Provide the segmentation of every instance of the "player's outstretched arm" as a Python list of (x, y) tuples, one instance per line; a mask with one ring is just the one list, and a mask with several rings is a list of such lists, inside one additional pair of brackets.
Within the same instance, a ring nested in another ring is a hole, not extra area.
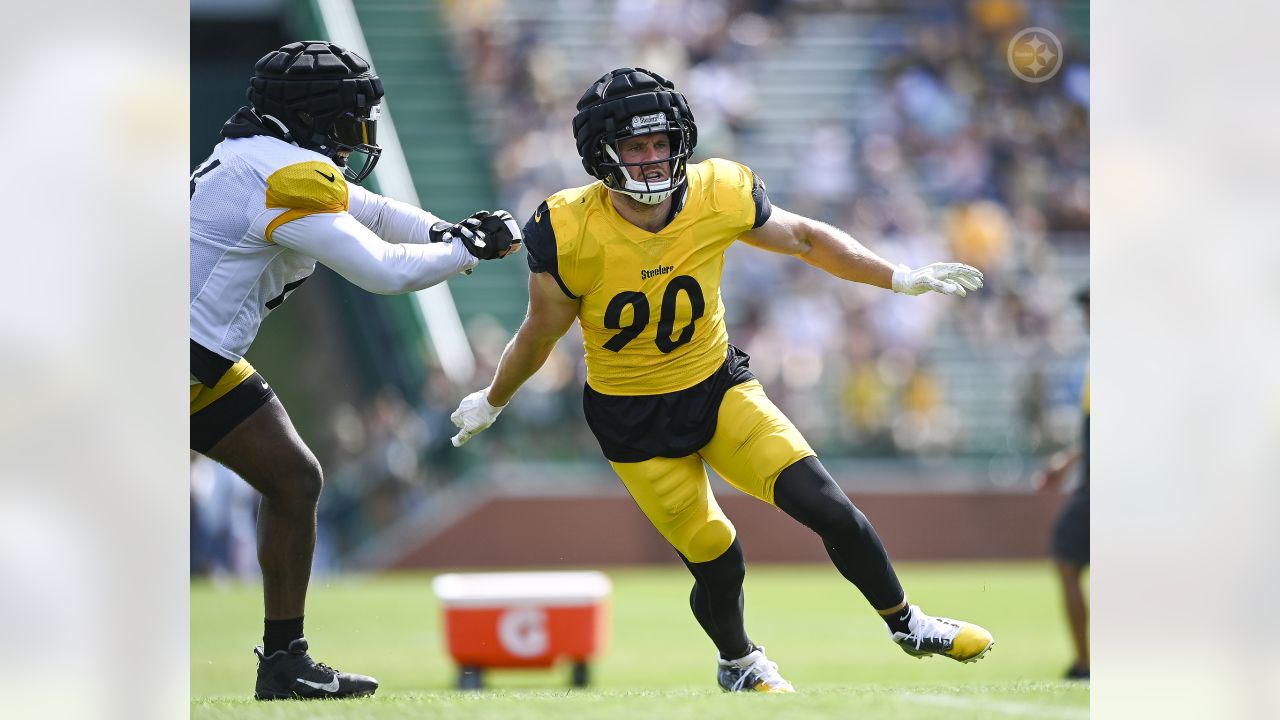
[(433, 286), (459, 272), (473, 268), (480, 261), (461, 243), (394, 244), (386, 242), (346, 212), (334, 213), (316, 213), (284, 223), (275, 229), (268, 240), (317, 260), (362, 289), (379, 294), (401, 294)]
[(824, 223), (775, 207), (768, 220), (761, 226), (745, 233), (741, 239), (750, 245), (774, 252), (792, 255), (837, 277), (913, 295), (931, 291), (964, 297), (969, 291), (983, 287), (982, 273), (975, 268), (959, 263), (936, 263), (914, 270), (904, 265), (895, 266), (868, 249), (845, 232)]
[(450, 418), (460, 430), (452, 439), (454, 446), (461, 446), (474, 435), (489, 427), (522, 384), (541, 368), (556, 343), (568, 330), (578, 313), (580, 301), (566, 296), (550, 273), (534, 272), (530, 274), (529, 287), (530, 301), (526, 317), (516, 334), (504, 350), (493, 380), (489, 386), (467, 396)]
[(431, 227), (443, 219), (426, 210), (402, 201), (381, 195), (356, 185), (348, 185), (348, 212), (358, 221), (385, 241), (395, 244), (424, 244), (432, 241), (430, 231)]
[(349, 213), (358, 221), (382, 239), (393, 244), (461, 241), (473, 255), (481, 259), (495, 259), (519, 251), (523, 233), (508, 211), (480, 211), (458, 223), (450, 223), (425, 210), (404, 202), (380, 195), (352, 184), (348, 188)]
[(270, 241), (316, 259), (363, 289), (380, 294), (400, 294), (430, 287), (461, 271), (470, 270), (482, 259), (495, 259), (519, 250), (522, 237), (520, 228), (504, 210), (496, 213), (480, 212), (457, 224), (440, 221), (428, 229), (430, 242), (423, 244), (410, 243), (394, 244), (385, 241), (347, 212), (312, 214), (286, 222), (272, 230)]

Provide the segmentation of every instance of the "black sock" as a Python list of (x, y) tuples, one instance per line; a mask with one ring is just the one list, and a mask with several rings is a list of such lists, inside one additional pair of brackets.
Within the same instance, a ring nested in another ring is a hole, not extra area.
[(892, 632), (900, 632), (906, 634), (910, 634), (909, 621), (912, 613), (910, 604), (907, 604), (903, 609), (886, 615), (882, 615), (882, 618), (886, 623)]
[(303, 637), (303, 616), (290, 619), (278, 620), (264, 619), (264, 654), (268, 656), (278, 651), (287, 650), (291, 641)]
[(697, 621), (715, 645), (723, 659), (737, 659), (751, 652), (754, 647), (744, 629), (742, 584), (745, 574), (745, 561), (739, 541), (735, 538), (730, 547), (720, 556), (710, 561), (695, 563), (680, 555), (696, 581), (690, 595), (690, 606)]

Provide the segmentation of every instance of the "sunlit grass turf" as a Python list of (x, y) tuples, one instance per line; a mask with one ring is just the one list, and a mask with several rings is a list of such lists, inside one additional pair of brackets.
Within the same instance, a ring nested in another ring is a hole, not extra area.
[(406, 717), (477, 718), (747, 718), (891, 717), (896, 718), (1087, 717), (1088, 688), (1056, 681), (1069, 661), (1067, 642), (1052, 576), (1046, 563), (899, 565), (910, 598), (927, 611), (982, 623), (996, 635), (997, 645), (980, 663), (964, 665), (940, 658), (912, 660), (889, 641), (883, 625), (858, 594), (829, 566), (751, 566), (746, 587), (748, 630), (800, 692), (795, 696), (723, 696), (714, 686), (715, 652), (687, 610), (688, 576), (683, 567), (608, 570), (614, 583), (612, 635), (607, 652), (593, 664), (591, 690), (569, 691), (567, 666), (551, 671), (497, 671), (487, 676), (488, 692), (463, 694), (451, 690), (457, 674), (445, 651), (441, 633), (441, 611), (425, 574), (316, 580), (308, 600), (307, 633), (317, 660), (377, 677), (382, 685), (375, 698), (346, 702), (258, 703), (251, 700), (255, 663), (250, 648), (261, 640), (260, 587), (192, 584), (192, 716), (199, 718), (383, 718)]

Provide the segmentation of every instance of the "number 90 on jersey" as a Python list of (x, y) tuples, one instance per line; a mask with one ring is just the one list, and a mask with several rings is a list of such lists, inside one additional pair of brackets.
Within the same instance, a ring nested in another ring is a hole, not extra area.
[[(664, 292), (659, 311), (655, 344), (662, 353), (669, 353), (689, 342), (694, 335), (696, 323), (705, 313), (705, 300), (701, 287), (692, 276), (680, 275), (671, 279)], [(652, 320), (648, 297), (639, 291), (624, 291), (613, 297), (608, 304), (604, 317), (604, 327), (620, 331), (602, 346), (613, 352), (619, 352), (629, 343), (637, 338)], [(687, 295), (691, 308), (690, 321), (677, 332), (675, 326), (678, 300), (681, 294)], [(629, 305), (632, 309), (632, 320), (626, 327), (621, 324), (623, 312)]]

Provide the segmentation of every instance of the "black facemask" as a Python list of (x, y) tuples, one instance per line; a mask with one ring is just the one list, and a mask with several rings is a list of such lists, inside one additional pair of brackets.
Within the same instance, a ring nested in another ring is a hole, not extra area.
[(354, 156), (358, 154), (363, 156), (363, 162), (351, 163), (351, 158), (345, 158), (336, 154), (332, 156), (336, 164), (343, 168), (344, 176), (348, 181), (358, 184), (368, 177), (380, 158), (382, 150), (377, 144), (376, 126), (381, 106), (375, 105), (368, 108), (359, 108), (354, 112), (344, 113), (335, 120), (328, 136), (335, 151), (348, 151)]

